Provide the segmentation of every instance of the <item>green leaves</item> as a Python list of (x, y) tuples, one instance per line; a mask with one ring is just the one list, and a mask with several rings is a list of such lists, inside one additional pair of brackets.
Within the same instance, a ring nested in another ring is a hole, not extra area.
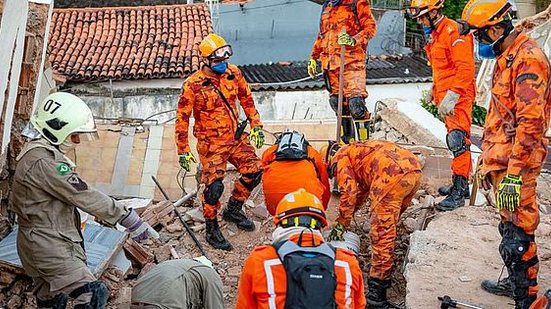
[[(475, 105), (473, 106), (472, 115), (472, 123), (479, 126), (483, 126), (484, 124), (487, 112), (485, 108)], [(442, 121), (444, 121), (444, 119), (438, 115), (438, 108), (434, 105), (430, 103), (425, 101), (425, 92), (427, 91), (424, 91), (422, 96), (421, 97), (420, 102), (423, 108), (433, 115), (435, 117)]]

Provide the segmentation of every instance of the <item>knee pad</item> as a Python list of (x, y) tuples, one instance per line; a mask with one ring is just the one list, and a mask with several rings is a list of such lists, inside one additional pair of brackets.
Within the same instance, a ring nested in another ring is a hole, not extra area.
[(503, 229), (502, 240), (499, 246), (499, 251), (502, 258), (506, 266), (509, 267), (516, 263), (522, 262), (522, 257), (528, 250), (531, 242), (534, 242), (534, 236), (526, 234), (522, 229), (514, 225), (510, 222), (503, 223)]
[(329, 99), (329, 103), (334, 112), (337, 113), (338, 111), (338, 96), (334, 95), (331, 95)]
[(92, 298), (88, 304), (80, 304), (75, 306), (75, 309), (105, 309), (109, 295), (109, 291), (107, 287), (103, 281), (98, 280), (96, 281), (90, 282), (72, 291), (69, 295), (73, 298), (76, 298), (82, 294), (88, 293), (92, 293)]
[(262, 170), (260, 170), (254, 173), (243, 174), (240, 180), (244, 187), (251, 191), (261, 182), (262, 174)]
[(222, 181), (222, 179), (218, 179), (206, 187), (203, 193), (206, 203), (210, 204), (211, 205), (215, 205), (219, 200), (223, 193), (224, 189), (224, 185)]
[(52, 299), (44, 301), (39, 299), (40, 298), (36, 297), (36, 300), (38, 308), (44, 308), (61, 309), (65, 309), (67, 306), (68, 299), (68, 295), (64, 293), (59, 293)]
[(466, 144), (465, 140), (467, 136), (466, 132), (462, 131), (463, 130), (454, 129), (449, 132), (446, 136), (446, 141), (448, 149), (452, 151), (454, 157), (457, 157), (469, 150), (469, 146)]
[(367, 113), (367, 107), (366, 107), (364, 98), (360, 97), (352, 97), (348, 99), (348, 105), (350, 112), (351, 116), (355, 119), (364, 119)]

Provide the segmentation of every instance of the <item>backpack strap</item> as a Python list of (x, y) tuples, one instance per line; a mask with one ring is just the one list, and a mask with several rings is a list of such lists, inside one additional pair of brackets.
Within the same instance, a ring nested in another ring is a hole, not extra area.
[(322, 254), (334, 260), (335, 260), (336, 256), (335, 249), (326, 243), (323, 243), (316, 247), (302, 247), (298, 245), (292, 241), (286, 241), (279, 244), (274, 245), (277, 251), (279, 257), (282, 262), (285, 258), (289, 254), (297, 252), (312, 253)]

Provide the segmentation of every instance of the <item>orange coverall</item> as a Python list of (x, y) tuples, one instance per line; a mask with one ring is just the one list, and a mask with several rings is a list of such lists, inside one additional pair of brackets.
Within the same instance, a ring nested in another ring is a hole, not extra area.
[[(349, 35), (355, 38), (356, 42), (356, 46), (345, 46), (344, 93), (344, 98), (355, 97), (361, 97), (366, 98), (368, 95), (366, 89), (366, 66), (365, 66), (367, 46), (369, 40), (376, 35), (376, 23), (371, 11), (369, 1), (365, 0), (342, 0), (336, 7), (329, 2), (322, 12), (320, 19), (320, 29), (311, 52), (311, 58), (317, 60), (321, 60), (321, 68), (325, 71), (328, 76), (330, 87), (329, 91), (331, 95), (338, 95), (339, 83), (340, 51), (341, 48), (337, 41), (338, 36), (344, 27)], [(355, 4), (357, 15), (354, 12), (352, 8)]]
[[(252, 127), (256, 127), (261, 125), (260, 117), (255, 107), (250, 89), (241, 72), (235, 65), (230, 64), (227, 71), (222, 74), (209, 74), (200, 69), (185, 80), (179, 101), (176, 116), (175, 134), (178, 154), (190, 151), (188, 140), (189, 119), (192, 111), (195, 120), (193, 132), (197, 139), (197, 150), (202, 167), (201, 183), (209, 185), (225, 176), (227, 162), (233, 164), (242, 176), (242, 180), (236, 179), (232, 195), (237, 201), (245, 201), (249, 196), (251, 191), (244, 186), (243, 181), (250, 182), (249, 176), (261, 170), (261, 162), (245, 134), (238, 140), (234, 139), (238, 121), (234, 116), (240, 115), (235, 100), (239, 101)], [(201, 197), (205, 219), (212, 219), (216, 217), (217, 209), (221, 206), (219, 201), (214, 205), (206, 203), (203, 195)], [(215, 86), (222, 92), (233, 110), (232, 114), (217, 91), (214, 87)]]
[[(286, 291), (286, 272), (274, 247), (270, 245), (256, 247), (245, 261), (238, 287), (238, 296), (236, 309), (252, 309), (273, 308), (269, 302), (275, 302), (275, 308), (282, 309), (285, 307)], [(354, 309), (365, 308), (366, 304), (362, 271), (356, 258), (352, 252), (346, 249), (336, 248), (335, 271), (337, 283), (335, 298), (338, 308), (347, 308)], [(312, 233), (304, 233), (302, 237), (302, 244), (312, 244)], [(324, 240), (318, 236), (314, 236), (314, 242), (317, 247)], [(296, 234), (290, 237), (291, 241), (297, 242), (300, 235)]]
[(333, 160), (337, 164), (336, 175), (340, 192), (339, 216), (337, 221), (345, 226), (349, 225), (352, 218), (357, 209), (365, 204), (368, 197), (370, 201), (370, 219), (371, 226), (370, 235), (372, 250), (370, 277), (385, 280), (390, 278), (393, 264), (393, 257), (396, 235), (396, 225), (402, 212), (408, 207), (420, 184), (422, 166), (418, 158), (411, 152), (387, 141), (372, 140), (363, 142), (346, 145), (337, 152)]
[[(550, 120), (551, 93), (549, 89), (550, 67), (547, 58), (536, 42), (529, 38), (525, 33), (521, 32), (516, 39), (497, 59), (493, 77), (492, 98), (484, 126), (481, 161), (479, 173), (490, 177), (495, 191), (503, 177), (509, 174), (522, 176), (523, 183), (520, 195), (520, 205), (512, 212), (503, 209), (500, 213), (503, 222), (512, 222), (514, 226), (521, 228), (527, 235), (533, 235), (539, 223), (539, 212), (536, 195), (537, 178), (547, 155), (548, 140), (545, 136)], [(528, 250), (522, 257), (523, 262), (538, 256), (536, 243), (532, 241)], [(537, 279), (539, 263), (528, 269), (528, 279)], [(538, 285), (529, 287), (529, 295), (537, 294)]]
[(275, 161), (275, 153), (279, 145), (276, 144), (267, 149), (262, 155), (263, 173), (262, 182), (264, 195), (267, 209), (271, 215), (274, 215), (278, 204), (285, 195), (302, 188), (318, 197), (322, 202), (325, 210), (327, 208), (331, 193), (330, 192), (327, 171), (325, 165), (322, 161), (321, 156), (312, 146), (308, 145), (308, 158), (301, 160), (287, 160)]
[[(454, 115), (446, 116), (444, 120), (448, 133), (454, 130), (460, 130), (466, 133), (465, 145), (471, 146), (470, 138), (472, 118), (472, 108), (475, 96), (475, 73), (473, 40), (472, 35), (464, 36), (459, 35), (459, 25), (454, 21), (444, 16), (432, 34), (432, 42), (424, 47), (431, 66), (433, 75), (433, 83), (432, 94), (434, 102), (438, 106), (449, 89), (461, 96), (454, 109)], [(451, 167), (453, 174), (469, 178), (471, 167), (471, 152), (468, 150), (453, 159)]]

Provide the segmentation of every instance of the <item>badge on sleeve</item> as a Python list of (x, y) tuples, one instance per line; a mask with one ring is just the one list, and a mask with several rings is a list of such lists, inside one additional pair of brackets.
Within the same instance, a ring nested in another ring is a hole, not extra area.
[(66, 180), (78, 191), (83, 191), (88, 190), (88, 185), (81, 179), (75, 174), (73, 174)]
[(63, 176), (70, 172), (70, 169), (69, 165), (63, 162), (61, 163), (59, 163), (56, 167), (57, 172), (62, 176)]

